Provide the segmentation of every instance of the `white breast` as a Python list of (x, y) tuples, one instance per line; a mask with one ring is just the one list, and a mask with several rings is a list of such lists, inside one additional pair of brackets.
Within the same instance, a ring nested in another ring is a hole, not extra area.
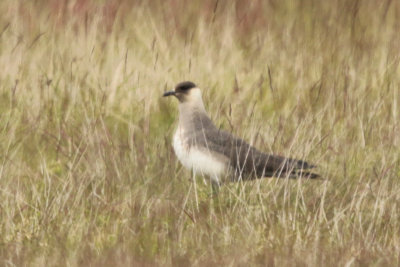
[(186, 140), (184, 136), (184, 131), (180, 128), (178, 128), (174, 136), (173, 141), (173, 145), (175, 153), (182, 164), (187, 168), (191, 170), (192, 168), (197, 174), (204, 175), (208, 175), (212, 179), (218, 181), (219, 177), (225, 173), (226, 169), (226, 164), (220, 159), (212, 155), (212, 153), (206, 149), (201, 149), (197, 147), (190, 147)]

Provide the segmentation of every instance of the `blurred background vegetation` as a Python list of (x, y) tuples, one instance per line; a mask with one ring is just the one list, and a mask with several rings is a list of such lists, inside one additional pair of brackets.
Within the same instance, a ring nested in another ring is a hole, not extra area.
[[(368, 0), (240, 1), (208, 0), (204, 1), (52, 0), (2, 0), (0, 6), (0, 183), (0, 265), (10, 266), (165, 265), (184, 266), (225, 265), (236, 266), (249, 265), (306, 266), (337, 265), (357, 266), (372, 265), (398, 265), (400, 258), (400, 124), (400, 72), (399, 63), (400, 41), (400, 2)], [(191, 80), (202, 88), (207, 110), (218, 126), (233, 132), (266, 152), (306, 159), (319, 165), (322, 181), (292, 181), (273, 179), (223, 185), (217, 203), (210, 195), (210, 188), (199, 180), (195, 188), (189, 171), (182, 169), (170, 146), (177, 116), (177, 102), (160, 98), (163, 92), (182, 80)], [(196, 204), (195, 189), (199, 197), (199, 208)]]

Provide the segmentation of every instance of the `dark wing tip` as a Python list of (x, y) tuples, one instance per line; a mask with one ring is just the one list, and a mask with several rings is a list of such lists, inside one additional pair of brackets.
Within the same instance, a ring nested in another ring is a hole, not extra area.
[(317, 179), (322, 179), (322, 177), (318, 174), (309, 170), (313, 169), (317, 167), (317, 165), (311, 164), (305, 161), (299, 160), (297, 160), (296, 165), (297, 165), (293, 171), (296, 177), (300, 178)]
[(311, 164), (305, 161), (299, 160), (297, 160), (296, 169), (312, 169), (317, 167), (317, 165)]
[(299, 171), (301, 172), (296, 172), (297, 179), (298, 178), (315, 179), (323, 179), (319, 174), (311, 172), (305, 171)]

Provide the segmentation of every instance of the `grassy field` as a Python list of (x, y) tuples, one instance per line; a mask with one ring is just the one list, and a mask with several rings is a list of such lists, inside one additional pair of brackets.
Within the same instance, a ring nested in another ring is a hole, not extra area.
[[(211, 266), (215, 265), (238, 266), (394, 266), (400, 263), (400, 2), (368, 0), (242, 1), (149, 1), (41, 0), (37, 1), (1, 0), (0, 5), (0, 181), (0, 266), (154, 266)], [(308, 160), (318, 165), (318, 171), (325, 179), (320, 181), (269, 179), (222, 186), (218, 199), (210, 197), (210, 188), (199, 179), (194, 184), (190, 172), (182, 168), (172, 151), (171, 140), (177, 117), (177, 101), (161, 98), (163, 92), (182, 80), (191, 80), (201, 87), (208, 112), (219, 127), (232, 131), (264, 151)]]

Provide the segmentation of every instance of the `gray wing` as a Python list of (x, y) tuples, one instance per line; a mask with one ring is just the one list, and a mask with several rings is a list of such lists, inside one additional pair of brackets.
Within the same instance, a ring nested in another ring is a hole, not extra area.
[[(231, 166), (234, 170), (235, 174), (242, 179), (252, 179), (266, 177), (286, 177), (295, 178), (301, 176), (311, 178), (316, 178), (320, 176), (309, 171), (309, 169), (316, 167), (304, 161), (264, 153), (251, 146), (243, 140), (235, 137), (229, 133), (225, 131), (217, 129), (214, 125), (207, 125), (206, 130), (196, 131), (195, 139), (194, 142), (200, 142), (211, 150), (221, 154), (228, 158)], [(202, 121), (203, 125), (208, 122)]]

